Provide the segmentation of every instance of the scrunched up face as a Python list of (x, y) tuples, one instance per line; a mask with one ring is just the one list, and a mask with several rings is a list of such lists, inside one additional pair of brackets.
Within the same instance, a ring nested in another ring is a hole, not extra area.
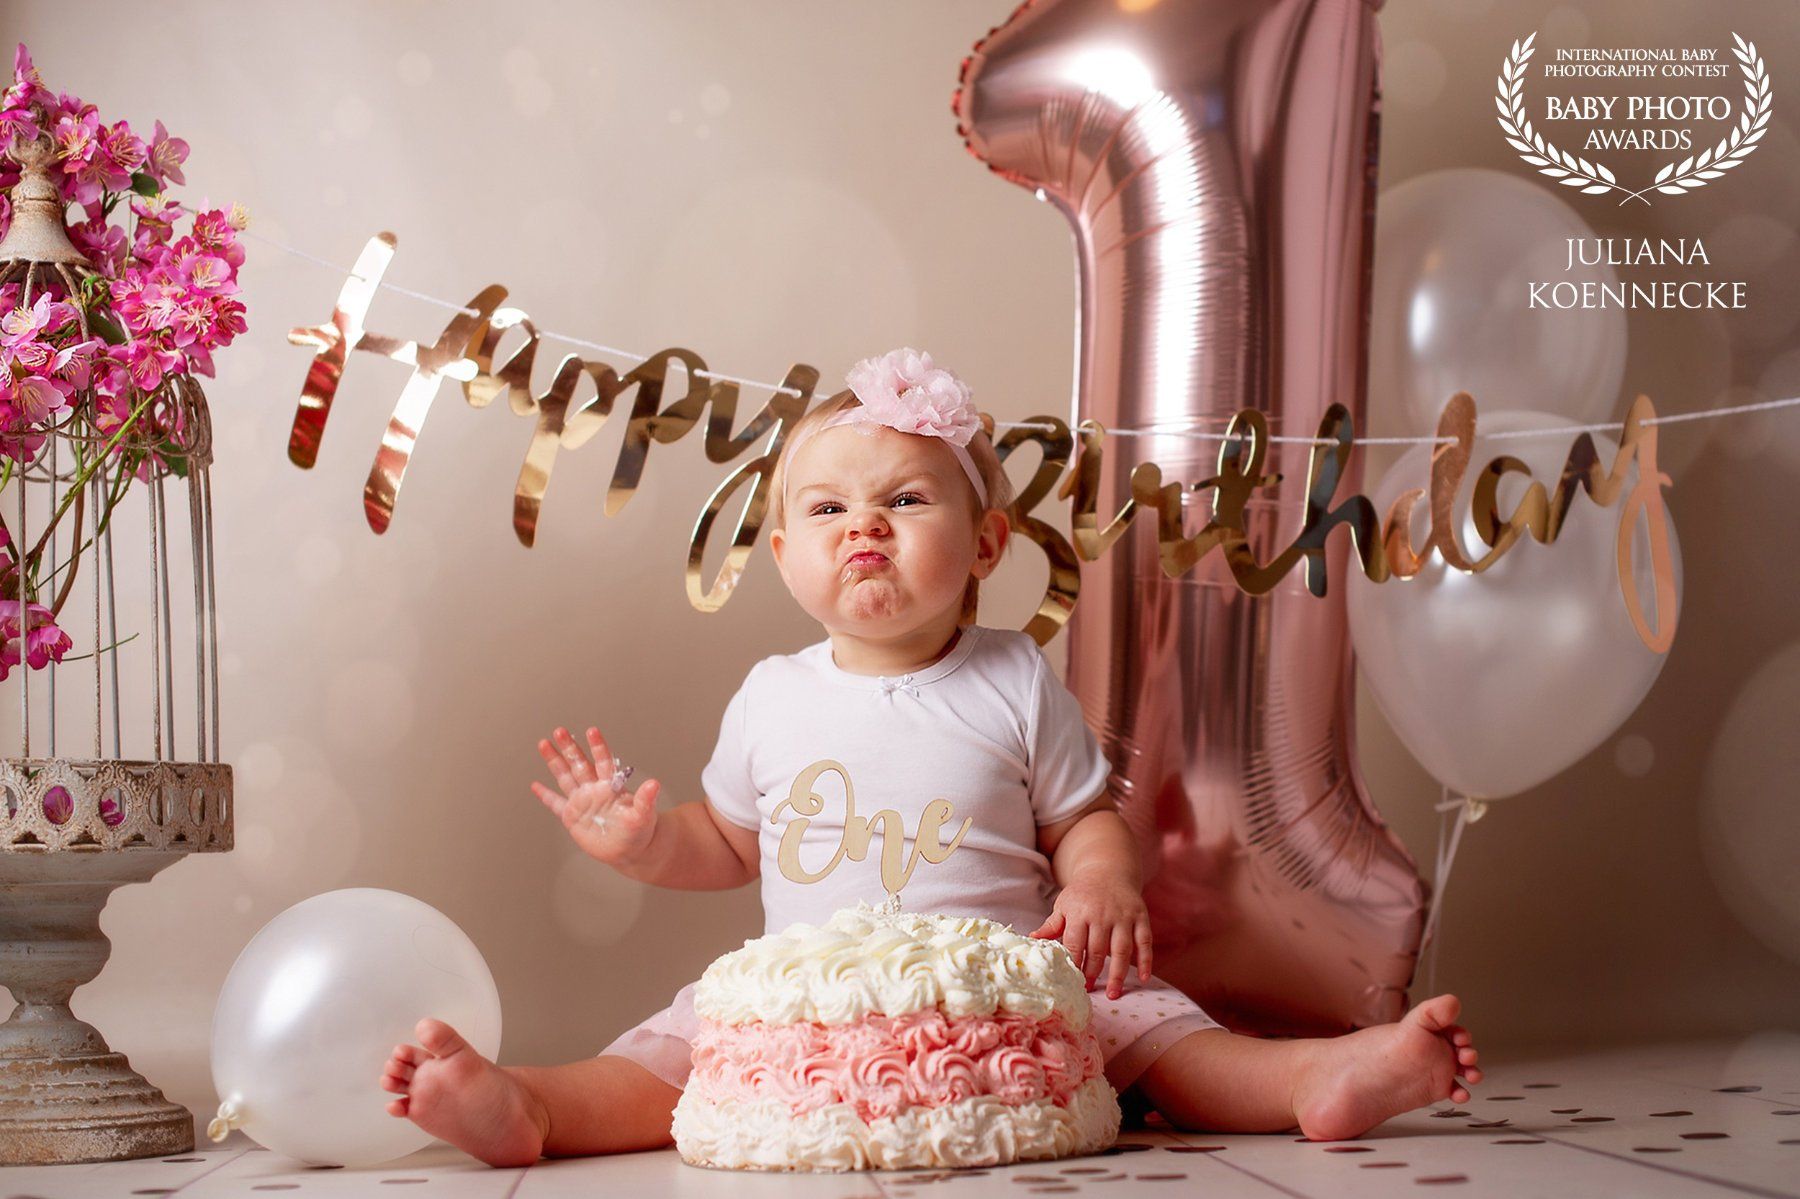
[(985, 578), (997, 562), (998, 546), (984, 547), (976, 518), (976, 494), (949, 446), (939, 438), (902, 433), (884, 426), (850, 425), (827, 429), (805, 440), (787, 464), (785, 526), (771, 533), (771, 547), (786, 586), (805, 611), (829, 629), (870, 637), (897, 637), (959, 608), (969, 578)]

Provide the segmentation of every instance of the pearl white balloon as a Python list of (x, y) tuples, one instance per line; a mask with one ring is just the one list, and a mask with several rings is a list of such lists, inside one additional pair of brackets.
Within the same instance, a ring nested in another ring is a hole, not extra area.
[(414, 1041), (414, 1025), (430, 1016), (453, 1025), (479, 1053), (492, 1059), (500, 1049), (501, 1017), (497, 987), (477, 947), (450, 919), (417, 899), (389, 890), (358, 888), (328, 892), (296, 904), (268, 923), (243, 950), (223, 983), (212, 1028), (212, 1069), (216, 1091), (237, 1115), (235, 1126), (272, 1151), (314, 1164), (369, 1165), (404, 1156), (433, 1142), (430, 1134), (384, 1110), (394, 1096), (379, 1087), (384, 1064), (396, 1045)]
[[(1622, 503), (1638, 468), (1634, 461), (1622, 496), (1604, 510), (1579, 489), (1556, 541), (1546, 546), (1524, 534), (1495, 564), (1477, 575), (1448, 567), (1434, 550), (1417, 576), (1375, 584), (1353, 570), (1345, 600), (1358, 669), (1397, 735), (1431, 775), (1460, 795), (1492, 799), (1518, 794), (1561, 772), (1608, 738), (1638, 706), (1667, 660), (1644, 645), (1627, 613), (1617, 570), (1616, 541)], [(1530, 466), (1531, 480), (1510, 473), (1497, 490), (1500, 516), (1509, 517), (1533, 479), (1552, 493), (1575, 433), (1529, 438), (1492, 438), (1484, 434), (1530, 429), (1565, 429), (1577, 423), (1539, 412), (1481, 413), (1471, 459), (1454, 508), (1464, 554), (1473, 562), (1488, 552), (1466, 510), (1478, 473), (1495, 457), (1509, 454)], [(1369, 493), (1384, 524), (1394, 500), (1407, 489), (1428, 487), (1431, 445), (1410, 447)], [(1642, 514), (1633, 533), (1632, 563), (1641, 610), (1655, 628), (1674, 616), (1657, 612), (1648, 531)], [(1679, 612), (1683, 564), (1671, 517), (1669, 538)], [(1414, 508), (1413, 546), (1422, 543), (1429, 521), (1427, 500)], [(1618, 444), (1604, 434), (1594, 433), (1600, 463), (1611, 466)]]
[(1370, 428), (1392, 435), (1432, 434), (1443, 405), (1456, 391), (1469, 391), (1482, 412), (1512, 409), (1552, 412), (1585, 424), (1615, 419), (1627, 348), (1627, 319), (1621, 308), (1530, 308), (1530, 282), (1618, 285), (1617, 272), (1606, 264), (1569, 266), (1569, 241), (1595, 238), (1579, 214), (1554, 191), (1513, 173), (1481, 169), (1453, 169), (1417, 176), (1382, 192), (1378, 200), (1371, 303)]

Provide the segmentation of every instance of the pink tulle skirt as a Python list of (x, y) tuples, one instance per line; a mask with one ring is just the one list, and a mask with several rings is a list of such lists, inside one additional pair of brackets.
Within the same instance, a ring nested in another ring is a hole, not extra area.
[[(1092, 993), (1092, 1025), (1106, 1059), (1105, 1075), (1116, 1090), (1124, 1093), (1167, 1049), (1192, 1032), (1221, 1027), (1189, 997), (1154, 975), (1148, 984), (1130, 983), (1118, 1001), (1108, 999), (1102, 990)], [(679, 990), (671, 1004), (615, 1039), (601, 1054), (627, 1057), (671, 1085), (684, 1088), (691, 1070), (692, 1044), (701, 1028), (693, 1003), (693, 983)]]

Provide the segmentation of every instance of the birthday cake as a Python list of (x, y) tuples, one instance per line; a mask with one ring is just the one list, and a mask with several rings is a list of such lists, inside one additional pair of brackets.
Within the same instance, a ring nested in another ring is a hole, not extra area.
[(802, 923), (750, 942), (712, 963), (696, 987), (695, 1007), (703, 1028), (694, 1045), (692, 1074), (674, 1112), (673, 1133), (678, 1150), (690, 1164), (739, 1169), (827, 1171), (982, 1166), (1091, 1153), (1111, 1145), (1121, 1122), (1117, 1097), (1105, 1078), (1082, 975), (1059, 942), (1028, 938), (989, 920), (904, 913), (890, 905), (841, 910), (821, 927)]

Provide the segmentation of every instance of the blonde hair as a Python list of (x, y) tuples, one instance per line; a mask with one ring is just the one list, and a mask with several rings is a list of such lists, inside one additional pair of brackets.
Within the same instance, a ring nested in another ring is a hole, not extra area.
[[(786, 475), (793, 448), (804, 433), (838, 413), (862, 405), (852, 392), (845, 391), (816, 405), (788, 430), (770, 477), (771, 494), (769, 519), (772, 527), (785, 529), (786, 503)], [(1016, 497), (985, 423), (966, 446), (988, 493), (987, 507), (974, 513), (977, 526), (988, 510), (999, 509), (1012, 526), (1012, 510)], [(975, 622), (980, 580), (971, 575), (965, 590), (959, 624), (965, 626)], [(966, 492), (973, 507), (980, 503), (970, 485)], [(1003, 552), (1010, 553), (1012, 542), (1010, 537)]]

